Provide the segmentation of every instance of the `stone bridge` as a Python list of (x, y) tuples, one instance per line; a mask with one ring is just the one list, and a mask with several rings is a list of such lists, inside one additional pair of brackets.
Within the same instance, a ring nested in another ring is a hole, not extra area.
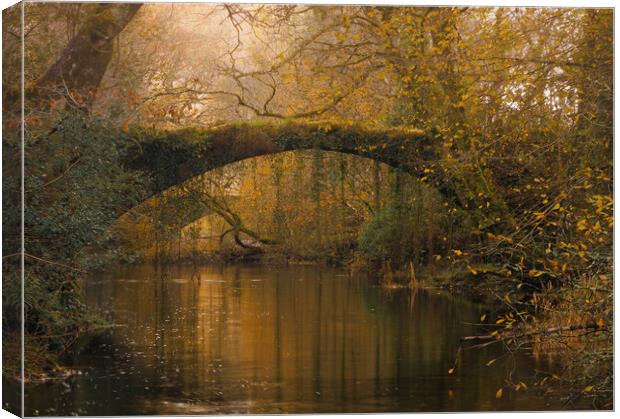
[(281, 123), (240, 123), (205, 129), (190, 128), (171, 131), (132, 129), (129, 134), (136, 144), (128, 153), (124, 163), (127, 168), (142, 171), (152, 179), (152, 190), (147, 192), (152, 196), (196, 176), (225, 165), (250, 158), (287, 151), (317, 148), (323, 150), (357, 155), (382, 162), (422, 179), (435, 187), (448, 198), (456, 198), (439, 166), (434, 164), (441, 156), (443, 141), (437, 136), (428, 135), (418, 130), (410, 129), (371, 129), (349, 124), (307, 123), (285, 122)]

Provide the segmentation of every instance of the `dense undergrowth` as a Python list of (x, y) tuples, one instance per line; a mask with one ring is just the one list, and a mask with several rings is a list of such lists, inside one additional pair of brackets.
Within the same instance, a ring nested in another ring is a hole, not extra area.
[[(58, 358), (73, 345), (80, 335), (94, 328), (102, 326), (100, 319), (84, 305), (80, 282), (90, 269), (95, 268), (99, 253), (114, 250), (114, 238), (110, 235), (109, 226), (118, 216), (120, 208), (131, 206), (138, 200), (145, 181), (139, 174), (127, 171), (118, 164), (124, 147), (117, 131), (101, 120), (85, 116), (79, 112), (69, 112), (59, 116), (57, 125), (52, 129), (53, 133), (42, 139), (33, 128), (25, 140), (25, 158), (26, 162), (24, 228), (25, 243), (24, 264), (24, 288), (26, 379), (34, 379), (42, 373), (56, 368), (59, 364)], [(19, 363), (15, 359), (19, 354), (19, 331), (22, 301), (19, 252), (5, 255), (3, 262), (3, 329), (6, 333), (4, 341), (5, 373), (19, 377)], [(10, 233), (4, 236), (4, 249), (18, 247), (21, 210), (20, 206), (9, 206), (3, 210), (3, 224)], [(19, 196), (19, 177), (5, 176), (4, 188), (7, 193)], [(5, 153), (18, 157), (18, 147), (5, 138)]]

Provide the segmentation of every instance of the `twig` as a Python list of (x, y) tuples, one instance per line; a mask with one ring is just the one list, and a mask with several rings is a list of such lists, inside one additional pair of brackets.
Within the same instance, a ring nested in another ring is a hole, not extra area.
[(566, 331), (571, 331), (589, 329), (601, 329), (598, 324), (592, 323), (584, 325), (574, 325), (562, 327), (557, 327), (534, 331), (517, 334), (509, 334), (501, 336), (497, 335), (488, 335), (466, 336), (462, 337), (460, 341), (487, 340), (492, 340), (503, 341), (503, 340), (519, 338), (529, 336), (544, 334), (560, 333)]
[(69, 165), (65, 171), (53, 179), (42, 185), (34, 189), (35, 190), (43, 189), (44, 188), (52, 184), (62, 178), (65, 174), (69, 172), (69, 170), (75, 166), (76, 164), (80, 162), (81, 158), (82, 157), (78, 157), (74, 162)]
[(46, 263), (63, 267), (73, 270), (81, 272), (83, 272), (83, 270), (78, 268), (67, 265), (60, 263), (47, 260), (31, 255), (27, 253), (24, 253), (24, 256), (27, 257)]

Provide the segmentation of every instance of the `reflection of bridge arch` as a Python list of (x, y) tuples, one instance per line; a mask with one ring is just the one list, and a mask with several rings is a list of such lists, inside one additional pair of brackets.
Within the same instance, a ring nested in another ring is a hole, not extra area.
[(401, 129), (372, 130), (349, 125), (310, 123), (258, 124), (243, 123), (226, 125), (209, 129), (190, 128), (173, 131), (158, 131), (138, 130), (131, 132), (131, 136), (138, 140), (135, 148), (128, 153), (125, 166), (131, 169), (143, 171), (153, 180), (149, 195), (155, 195), (171, 187), (211, 170), (246, 159), (280, 152), (314, 148), (356, 155), (379, 161), (400, 169), (416, 177), (424, 177), (449, 199), (455, 197), (437, 167), (430, 164), (440, 158), (442, 142), (417, 130)]

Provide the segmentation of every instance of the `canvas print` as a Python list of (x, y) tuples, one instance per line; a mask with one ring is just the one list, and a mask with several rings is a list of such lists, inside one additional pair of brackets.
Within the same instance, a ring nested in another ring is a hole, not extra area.
[(3, 140), (2, 335), (3, 409), (19, 416), (70, 416), (613, 410), (613, 8), (582, 8), (269, 4), (34, 2), (19, 3), (3, 11)]

